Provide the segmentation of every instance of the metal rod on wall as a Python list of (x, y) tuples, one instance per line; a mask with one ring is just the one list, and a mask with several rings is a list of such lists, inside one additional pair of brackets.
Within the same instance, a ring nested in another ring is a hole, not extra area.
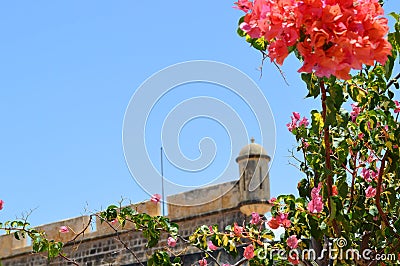
[(164, 190), (164, 178), (163, 161), (163, 149), (162, 146), (160, 150), (161, 172), (161, 178), (162, 192), (161, 190), (162, 198), (162, 213), (164, 217), (165, 215), (165, 202), (164, 193), (165, 195)]

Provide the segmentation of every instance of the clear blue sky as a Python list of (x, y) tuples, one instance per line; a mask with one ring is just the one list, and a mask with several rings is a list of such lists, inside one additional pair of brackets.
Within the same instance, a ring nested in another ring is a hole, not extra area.
[[(277, 147), (271, 171), (272, 196), (284, 193), (297, 193), (296, 186), (302, 175), (288, 163), (289, 150), (297, 143), (285, 127), (293, 110), (306, 116), (315, 104), (311, 99), (303, 100), (306, 91), (296, 71), (299, 66), (292, 56), (285, 63), (283, 68), (290, 86), (286, 84), (274, 66), (265, 62), (262, 79), (258, 70), (261, 56), (236, 34), (237, 21), (243, 13), (232, 8), (234, 1), (115, 1), (91, 0), (83, 1), (71, 0), (67, 1), (4, 1), (0, 3), (0, 119), (1, 123), (0, 140), (0, 198), (5, 201), (4, 210), (0, 212), (0, 221), (21, 217), (21, 213), (34, 209), (30, 218), (31, 224), (38, 225), (81, 215), (86, 207), (91, 210), (99, 210), (123, 197), (135, 202), (150, 198), (135, 182), (126, 166), (122, 145), (122, 127), (125, 110), (135, 90), (152, 74), (172, 64), (190, 60), (208, 60), (219, 61), (236, 67), (254, 79), (268, 100), (276, 122)], [(197, 86), (184, 87), (175, 95), (160, 102), (160, 115), (156, 110), (151, 119), (153, 132), (148, 137), (148, 150), (155, 167), (159, 166), (160, 131), (163, 114), (180, 97), (195, 97), (196, 93), (213, 96), (224, 102), (236, 103), (225, 93), (216, 91), (212, 86)], [(213, 136), (221, 154), (227, 153), (227, 133), (216, 124), (209, 121), (196, 121), (183, 129), (179, 139), (184, 154), (190, 158), (198, 157), (198, 142), (202, 137)], [(399, 11), (400, 7), (398, 0), (388, 0), (386, 10)], [(166, 176), (183, 175), (166, 162), (165, 169)], [(225, 162), (222, 158), (207, 170), (218, 172)], [(246, 118), (246, 107), (237, 106), (239, 114), (244, 112), (243, 121), (251, 121), (251, 115)], [(251, 122), (247, 127), (249, 135), (259, 136)]]

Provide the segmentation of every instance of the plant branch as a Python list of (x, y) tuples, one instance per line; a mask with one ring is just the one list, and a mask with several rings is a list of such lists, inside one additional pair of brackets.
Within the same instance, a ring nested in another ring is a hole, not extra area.
[(178, 234), (178, 238), (182, 240), (185, 243), (189, 245), (191, 245), (195, 247), (201, 251), (206, 253), (218, 266), (221, 266), (217, 259), (208, 251), (201, 248), (195, 245), (192, 245), (190, 241), (179, 235)]
[[(331, 162), (330, 156), (331, 156), (330, 140), (329, 135), (329, 127), (326, 122), (327, 110), (326, 102), (326, 98), (327, 98), (325, 85), (323, 80), (320, 80), (321, 95), (322, 107), (322, 116), (324, 124), (324, 137), (325, 151), (325, 161), (327, 172), (326, 177), (328, 197), (328, 203), (329, 211), (330, 213), (332, 209), (331, 202), (331, 198), (333, 194), (332, 190), (333, 182)], [(333, 226), (336, 236), (340, 233), (337, 225), (336, 220), (333, 220)]]
[(376, 191), (375, 200), (378, 211), (378, 212), (386, 226), (390, 229), (395, 236), (400, 239), (400, 235), (394, 230), (390, 224), (386, 214), (383, 210), (381, 204), (380, 205), (381, 191), (383, 178), (383, 174), (385, 170), (385, 168), (386, 160), (388, 155), (388, 151), (387, 149), (382, 159), (378, 179)]
[(350, 211), (352, 207), (354, 198), (354, 193), (355, 181), (357, 174), (356, 165), (357, 161), (357, 157), (358, 153), (357, 152), (354, 156), (353, 154), (353, 162), (355, 170), (352, 173), (352, 179), (350, 195), (350, 201), (348, 210)]
[(397, 82), (398, 79), (400, 79), (400, 73), (398, 73), (394, 78), (389, 81), (387, 85), (387, 89), (392, 86), (395, 82)]
[(79, 264), (73, 260), (67, 257), (60, 253), (59, 252), (59, 257), (65, 260), (74, 265), (79, 266)]
[(102, 218), (102, 217), (97, 214), (94, 215), (105, 221), (110, 228), (116, 233), (117, 240), (121, 243), (128, 252), (133, 255), (136, 260), (141, 266), (145, 266), (139, 259), (135, 253), (136, 252), (133, 252), (125, 242), (121, 239), (119, 231), (106, 220)]
[(238, 266), (243, 264), (248, 261), (247, 260), (244, 256), (242, 259), (241, 259), (232, 266)]

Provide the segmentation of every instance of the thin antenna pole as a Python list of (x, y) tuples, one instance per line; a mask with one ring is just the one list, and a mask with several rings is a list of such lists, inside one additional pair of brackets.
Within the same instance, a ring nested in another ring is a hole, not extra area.
[(163, 149), (161, 146), (160, 153), (161, 170), (161, 178), (162, 190), (161, 195), (162, 193), (162, 213), (164, 217), (165, 215), (165, 201), (164, 194), (165, 196), (164, 189), (164, 177), (163, 160)]

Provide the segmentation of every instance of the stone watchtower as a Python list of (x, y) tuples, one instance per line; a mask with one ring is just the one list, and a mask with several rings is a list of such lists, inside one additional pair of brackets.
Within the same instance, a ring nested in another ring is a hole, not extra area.
[(236, 160), (239, 166), (239, 170), (240, 178), (239, 182), (240, 204), (240, 209), (242, 213), (249, 215), (253, 212), (264, 213), (268, 212), (270, 209), (268, 202), (270, 198), (269, 166), (270, 157), (261, 145), (255, 143), (254, 138), (251, 138), (251, 143), (242, 148)]

